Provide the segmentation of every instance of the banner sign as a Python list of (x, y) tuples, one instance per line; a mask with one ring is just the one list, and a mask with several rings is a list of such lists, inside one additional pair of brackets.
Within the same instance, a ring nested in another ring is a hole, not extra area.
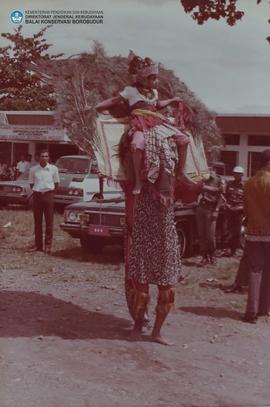
[(67, 141), (68, 139), (63, 128), (50, 126), (38, 126), (16, 125), (0, 125), (0, 141), (11, 141), (15, 140), (34, 141)]

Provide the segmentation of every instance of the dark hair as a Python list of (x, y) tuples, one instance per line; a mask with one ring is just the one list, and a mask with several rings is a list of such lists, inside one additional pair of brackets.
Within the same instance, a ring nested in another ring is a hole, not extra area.
[(141, 57), (134, 55), (132, 59), (129, 63), (129, 73), (132, 74), (137, 74), (138, 70), (139, 69), (143, 67), (143, 59)]
[(118, 153), (117, 155), (118, 157), (126, 177), (129, 181), (133, 181), (135, 179), (134, 170), (132, 163), (132, 159), (131, 150), (130, 146), (132, 139), (130, 132), (126, 130), (121, 137), (120, 141), (118, 145)]
[(270, 160), (270, 149), (266, 149), (268, 150), (264, 150), (261, 154), (260, 160), (261, 166), (261, 168), (265, 167), (268, 163)]
[(154, 61), (150, 58), (148, 57), (144, 58), (144, 59), (136, 55), (134, 55), (132, 59), (129, 63), (129, 74), (133, 75), (138, 73), (141, 69), (149, 67), (152, 65), (155, 65)]
[(49, 153), (47, 154), (50, 155), (49, 152), (49, 150), (44, 148), (44, 149), (41, 150), (39, 154), (39, 156), (40, 156), (45, 153)]

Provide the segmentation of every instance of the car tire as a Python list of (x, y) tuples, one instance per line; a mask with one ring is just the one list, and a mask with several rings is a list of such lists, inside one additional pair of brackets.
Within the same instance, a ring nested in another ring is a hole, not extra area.
[(84, 253), (100, 253), (104, 247), (104, 242), (101, 241), (98, 237), (86, 236), (82, 236), (81, 235), (80, 240), (81, 247)]
[(188, 225), (180, 222), (176, 225), (176, 229), (177, 231), (179, 244), (181, 257), (186, 257), (190, 255), (192, 251), (191, 242), (189, 238)]

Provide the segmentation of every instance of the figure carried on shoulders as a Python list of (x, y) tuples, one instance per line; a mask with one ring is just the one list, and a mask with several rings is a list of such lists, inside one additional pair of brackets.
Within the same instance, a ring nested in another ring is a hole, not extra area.
[[(160, 102), (157, 89), (158, 81), (158, 64), (148, 57), (143, 59), (137, 56), (130, 50), (129, 61), (129, 73), (132, 80), (132, 85), (126, 87), (120, 92), (118, 96), (108, 99), (98, 104), (96, 108), (98, 112), (111, 109), (112, 107), (125, 101), (128, 104), (130, 128), (128, 132), (129, 146), (132, 153), (132, 158), (135, 180), (134, 186), (132, 192), (134, 196), (140, 194), (143, 182), (147, 180), (158, 187), (161, 200), (166, 206), (168, 204), (168, 200), (172, 201), (173, 188), (172, 181), (173, 177), (182, 175), (186, 157), (186, 152), (189, 141), (189, 136), (183, 132), (185, 126), (184, 121), (188, 114), (191, 119), (192, 114), (192, 110), (185, 105), (178, 96)], [(174, 123), (167, 117), (158, 111), (165, 108), (170, 105), (178, 107), (178, 109)]]

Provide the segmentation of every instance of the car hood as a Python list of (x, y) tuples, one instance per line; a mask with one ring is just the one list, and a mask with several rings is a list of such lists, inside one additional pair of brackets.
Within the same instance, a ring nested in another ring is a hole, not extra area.
[[(125, 201), (123, 197), (119, 196), (120, 197), (113, 200), (95, 201), (79, 201), (81, 202), (71, 204), (66, 207), (66, 210), (74, 210), (91, 211), (95, 210), (96, 211), (100, 210), (105, 211), (111, 210), (117, 212), (122, 212), (125, 208)], [(175, 203), (175, 212), (181, 212), (187, 210), (194, 211), (198, 203), (195, 202), (188, 204)]]
[(60, 172), (59, 174), (60, 182), (60, 186), (63, 187), (69, 187), (73, 179), (76, 179), (77, 182), (81, 182), (85, 179), (86, 175), (87, 174), (69, 173), (64, 173)]
[(95, 210), (106, 209), (106, 210), (110, 209), (122, 211), (125, 207), (125, 202), (123, 198), (119, 198), (120, 199), (114, 202), (99, 201), (101, 202), (93, 201), (87, 201), (89, 202), (82, 201), (68, 205), (65, 210), (84, 210), (82, 211), (89, 210)]
[(30, 185), (28, 180), (13, 180), (15, 181), (9, 180), (11, 181), (0, 181), (0, 187), (1, 185), (4, 186), (16, 186), (27, 187), (27, 185), (30, 189)]

